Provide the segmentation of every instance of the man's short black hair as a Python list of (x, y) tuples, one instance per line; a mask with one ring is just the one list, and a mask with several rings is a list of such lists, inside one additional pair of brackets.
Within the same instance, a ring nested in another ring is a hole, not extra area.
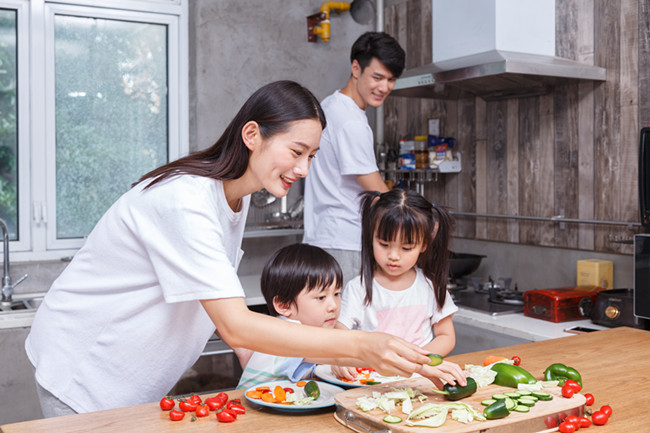
[(362, 71), (368, 66), (373, 58), (377, 58), (393, 75), (396, 78), (400, 76), (404, 70), (405, 60), (405, 53), (395, 38), (384, 32), (366, 32), (357, 39), (351, 48), (350, 61), (357, 60), (360, 66)]

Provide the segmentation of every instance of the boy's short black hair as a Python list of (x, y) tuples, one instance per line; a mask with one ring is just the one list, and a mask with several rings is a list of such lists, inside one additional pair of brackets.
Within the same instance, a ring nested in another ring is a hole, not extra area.
[(305, 288), (309, 291), (316, 289), (323, 289), (336, 282), (337, 288), (341, 288), (343, 280), (341, 268), (335, 258), (321, 248), (307, 244), (295, 243), (284, 247), (276, 251), (267, 262), (261, 274), (261, 289), (270, 314), (276, 316), (278, 315), (273, 304), (274, 299), (283, 304), (289, 305), (294, 303), (299, 293)]
[(356, 59), (361, 67), (362, 72), (370, 63), (373, 58), (377, 58), (393, 75), (396, 78), (402, 74), (405, 64), (405, 52), (395, 38), (384, 32), (366, 32), (359, 37), (354, 43), (351, 49), (350, 60), (352, 63)]

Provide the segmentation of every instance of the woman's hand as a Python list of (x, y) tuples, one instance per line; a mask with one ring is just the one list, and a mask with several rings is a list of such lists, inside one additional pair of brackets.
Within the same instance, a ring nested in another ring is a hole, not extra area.
[(428, 365), (423, 367), (419, 374), (431, 380), (438, 389), (442, 389), (444, 383), (455, 384), (457, 381), (459, 385), (464, 386), (467, 384), (465, 373), (458, 364), (446, 361), (443, 361), (442, 363), (434, 367)]
[(331, 368), (332, 374), (336, 377), (343, 379), (354, 381), (357, 376), (357, 371), (355, 367), (346, 367), (342, 366), (332, 365)]
[(414, 373), (420, 372), (423, 366), (429, 363), (430, 359), (426, 356), (428, 352), (414, 344), (408, 342), (404, 339), (380, 332), (349, 331), (352, 333), (358, 333), (358, 337), (359, 357), (364, 361), (364, 365), (374, 369), (380, 374), (386, 376), (393, 376), (398, 375), (404, 377), (409, 377)]

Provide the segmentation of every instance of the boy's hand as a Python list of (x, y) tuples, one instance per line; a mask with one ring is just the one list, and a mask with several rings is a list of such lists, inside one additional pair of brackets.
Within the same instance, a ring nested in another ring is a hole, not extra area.
[(331, 370), (335, 377), (352, 381), (356, 380), (357, 374), (356, 368), (352, 367), (347, 367), (332, 365)]
[(467, 383), (465, 373), (458, 364), (446, 361), (441, 362), (443, 363), (433, 367), (425, 365), (419, 373), (423, 376), (431, 380), (438, 389), (442, 389), (444, 383), (455, 384), (457, 381), (460, 386), (465, 386)]

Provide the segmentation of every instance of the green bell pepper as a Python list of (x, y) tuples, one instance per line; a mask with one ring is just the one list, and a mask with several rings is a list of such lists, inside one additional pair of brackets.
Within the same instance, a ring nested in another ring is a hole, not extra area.
[(536, 383), (537, 381), (529, 372), (519, 366), (501, 362), (496, 362), (491, 368), (492, 370), (498, 372), (493, 383), (497, 385), (517, 388), (519, 383), (530, 384)]
[(576, 369), (572, 368), (560, 363), (554, 363), (547, 368), (544, 373), (544, 377), (546, 381), (556, 380), (559, 381), (559, 386), (563, 386), (565, 382), (569, 379), (573, 380), (577, 382), (582, 386), (581, 375)]

